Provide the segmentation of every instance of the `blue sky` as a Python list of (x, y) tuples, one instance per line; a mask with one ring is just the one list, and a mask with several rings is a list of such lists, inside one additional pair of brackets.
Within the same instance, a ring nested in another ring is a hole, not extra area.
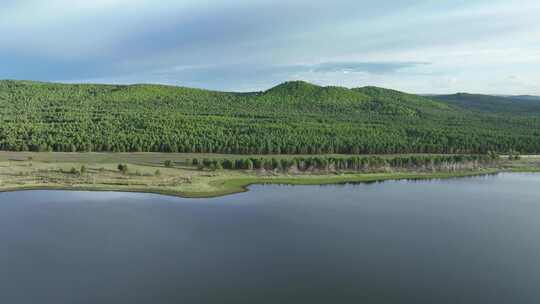
[(0, 8), (0, 78), (71, 82), (130, 83), (158, 83), (237, 91), (263, 90), (283, 81), (300, 79), (323, 85), (338, 85), (352, 87), (375, 85), (417, 93), (446, 93), (462, 91), (497, 94), (540, 94), (540, 0), (503, 1), (497, 0), (404, 0), (386, 1), (340, 0), (327, 1), (317, 0), (153, 0), (1, 0)]

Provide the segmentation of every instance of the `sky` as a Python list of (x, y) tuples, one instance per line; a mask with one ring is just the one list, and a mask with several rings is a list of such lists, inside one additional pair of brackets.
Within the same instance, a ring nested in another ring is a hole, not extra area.
[(540, 94), (540, 0), (379, 0), (211, 0), (0, 0), (0, 79), (18, 79), (78, 83), (156, 83), (231, 91), (253, 91), (264, 90), (284, 81), (303, 80), (322, 85), (357, 87), (372, 85), (396, 89), (413, 93), (427, 94), (464, 92), (494, 94)]

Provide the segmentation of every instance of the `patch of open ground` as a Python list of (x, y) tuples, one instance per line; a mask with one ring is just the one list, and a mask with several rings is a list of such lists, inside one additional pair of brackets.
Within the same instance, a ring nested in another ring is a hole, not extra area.
[[(214, 171), (200, 170), (186, 164), (186, 160), (194, 158), (221, 158), (244, 157), (239, 156), (207, 154), (125, 153), (44, 153), (0, 152), (0, 191), (10, 191), (32, 189), (59, 189), (148, 192), (190, 197), (210, 197), (245, 191), (247, 185), (261, 183), (300, 184), (304, 185), (378, 181), (392, 179), (413, 179), (444, 178), (494, 173), (505, 171), (522, 172), (540, 172), (540, 156), (529, 156), (517, 161), (502, 161), (497, 168), (485, 168), (471, 171), (447, 172), (413, 172), (409, 171), (366, 173), (348, 172), (339, 172), (292, 174), (272, 172), (233, 170), (218, 170)], [(175, 166), (168, 168), (163, 165), (165, 160), (172, 160)], [(123, 172), (117, 168), (120, 163), (127, 164), (128, 170)]]

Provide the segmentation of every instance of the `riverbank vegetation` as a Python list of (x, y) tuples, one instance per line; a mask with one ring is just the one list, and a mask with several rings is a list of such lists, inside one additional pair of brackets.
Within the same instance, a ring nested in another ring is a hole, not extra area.
[[(366, 172), (373, 172), (403, 170), (426, 171), (453, 171), (471, 169), (477, 169), (483, 167), (496, 165), (499, 159), (497, 154), (490, 153), (489, 155), (420, 155), (398, 156), (353, 156), (345, 157), (333, 156), (285, 157), (279, 159), (275, 158), (262, 158), (210, 159), (206, 158), (201, 160), (196, 158), (192, 159), (192, 165), (202, 169), (202, 168), (213, 170), (221, 169), (238, 170), (260, 170), (280, 172), (336, 172), (343, 171)], [(517, 159), (515, 155), (511, 155), (511, 159)], [(171, 162), (167, 160), (165, 164)]]
[[(392, 179), (410, 179), (443, 178), (495, 173), (507, 171), (524, 172), (540, 172), (540, 157), (522, 156), (521, 160), (510, 160), (506, 157), (494, 160), (485, 156), (437, 156), (413, 155), (408, 157), (400, 156), (386, 156), (338, 157), (325, 155), (301, 158), (297, 163), (305, 170), (280, 170), (279, 167), (263, 169), (224, 169), (191, 165), (194, 159), (193, 155), (171, 154), (140, 153), (130, 159), (121, 159), (117, 153), (28, 153), (0, 152), (0, 191), (32, 189), (59, 189), (150, 192), (191, 197), (210, 197), (245, 191), (247, 185), (259, 183), (304, 184), (308, 185), (319, 184), (378, 181)], [(226, 162), (222, 155), (206, 155), (205, 159)], [(317, 163), (316, 158), (323, 162), (327, 161), (328, 167), (309, 168)], [(363, 159), (372, 164), (369, 168), (360, 167)], [(235, 154), (236, 160), (245, 160), (244, 156)], [(266, 158), (266, 163), (273, 163), (272, 158)], [(345, 168), (344, 164), (350, 162), (351, 167)], [(439, 167), (431, 167), (438, 162)], [(166, 162), (173, 157), (174, 161)], [(459, 159), (460, 163), (453, 163)], [(330, 165), (333, 161), (334, 167)]]

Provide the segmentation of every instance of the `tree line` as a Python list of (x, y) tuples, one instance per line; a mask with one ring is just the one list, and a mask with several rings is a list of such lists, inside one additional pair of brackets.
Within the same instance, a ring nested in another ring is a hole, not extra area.
[(403, 169), (412, 170), (448, 170), (452, 171), (464, 169), (472, 169), (495, 164), (499, 160), (499, 156), (493, 152), (485, 155), (419, 155), (386, 157), (376, 156), (325, 157), (327, 156), (302, 157), (282, 158), (261, 158), (251, 157), (231, 159), (200, 159), (196, 158), (192, 159), (191, 164), (201, 169), (217, 170), (221, 169), (236, 170), (261, 170), (286, 172), (295, 171), (303, 172), (308, 171), (355, 171), (368, 172), (380, 170), (398, 170)]

